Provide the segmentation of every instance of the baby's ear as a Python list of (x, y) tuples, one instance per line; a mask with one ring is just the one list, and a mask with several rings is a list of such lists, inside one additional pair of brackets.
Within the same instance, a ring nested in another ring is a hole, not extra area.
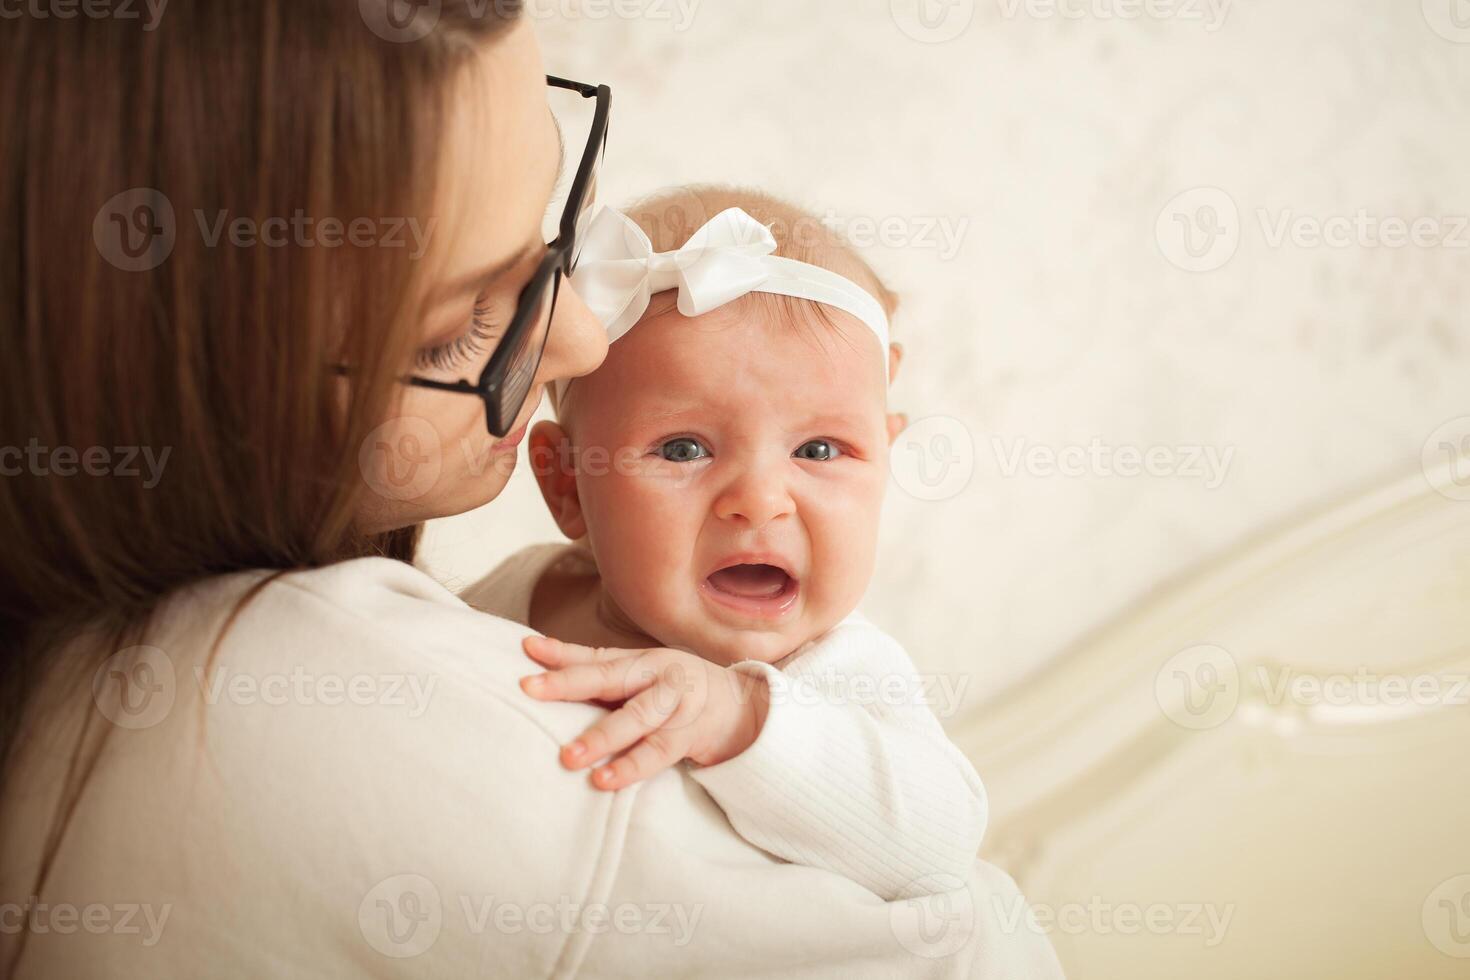
[[(908, 425), (908, 416), (903, 413), (890, 413), (887, 418), (888, 442), (891, 447), (897, 437)], [(903, 355), (903, 348), (901, 344), (891, 342), (889, 350), (889, 385), (893, 383), (896, 378)]]
[(577, 487), (573, 444), (564, 429), (555, 422), (544, 420), (536, 423), (530, 431), (528, 454), (534, 475), (549, 511), (564, 535), (571, 540), (578, 540), (586, 534), (586, 525), (580, 504)]

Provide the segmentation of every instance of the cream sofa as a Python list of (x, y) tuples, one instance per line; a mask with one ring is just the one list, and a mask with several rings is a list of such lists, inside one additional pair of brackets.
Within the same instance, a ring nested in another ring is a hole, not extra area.
[(1418, 475), (1271, 534), (1138, 606), (970, 719), (953, 733), (987, 780), (995, 810), (984, 853), (1018, 878), (1074, 980), (1093, 978), (1396, 977), (1421, 979), (1470, 977), (1470, 684), (1470, 504), (1438, 492), (1463, 470)]

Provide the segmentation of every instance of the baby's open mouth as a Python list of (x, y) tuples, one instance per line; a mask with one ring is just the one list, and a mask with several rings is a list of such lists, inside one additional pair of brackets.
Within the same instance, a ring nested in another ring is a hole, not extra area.
[(780, 617), (793, 606), (798, 593), (798, 581), (784, 569), (775, 565), (759, 563), (737, 563), (718, 569), (705, 579), (703, 592), (713, 601), (729, 609), (762, 618)]

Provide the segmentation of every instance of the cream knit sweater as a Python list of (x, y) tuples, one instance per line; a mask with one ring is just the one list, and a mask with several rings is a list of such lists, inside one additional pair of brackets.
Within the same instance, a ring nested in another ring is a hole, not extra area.
[[(143, 649), (120, 651), (106, 666), (60, 676), (35, 702), (0, 812), (0, 951), (9, 956), (29, 929), (19, 977), (649, 977), (1056, 977), (1060, 972), (1047, 938), (1035, 928), (1012, 881), (983, 862), (970, 865), (959, 888), (937, 897), (889, 903), (840, 874), (777, 860), (740, 837), (698, 781), (675, 769), (615, 794), (596, 791), (557, 764), (556, 750), (602, 713), (595, 706), (535, 702), (516, 683), (537, 668), (518, 649), (526, 628), (470, 608), (418, 569), (383, 559), (366, 559), (284, 576), (255, 596), (211, 660), (208, 653), (226, 615), (264, 573), (224, 576), (181, 591), (164, 607)], [(78, 728), (87, 716), (109, 728), (108, 742), (71, 817), (45, 885), (33, 896), (39, 861)]]

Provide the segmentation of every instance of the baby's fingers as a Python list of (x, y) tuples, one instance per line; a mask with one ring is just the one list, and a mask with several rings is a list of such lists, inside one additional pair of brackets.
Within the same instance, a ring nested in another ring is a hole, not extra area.
[(544, 665), (556, 667), (582, 663), (590, 663), (633, 656), (641, 651), (591, 647), (572, 643), (545, 636), (534, 635), (523, 638), (523, 650), (534, 660)]
[(583, 701), (594, 700), (622, 702), (648, 687), (658, 676), (651, 667), (640, 666), (638, 657), (627, 658), (572, 665), (521, 679), (521, 687), (529, 695), (541, 700)]
[(612, 762), (593, 771), (593, 783), (597, 788), (613, 791), (650, 777), (682, 760), (686, 755), (688, 740), (686, 729), (658, 729), (643, 739), (625, 754)]
[(625, 749), (666, 723), (677, 706), (677, 698), (669, 696), (660, 685), (653, 685), (629, 700), (622, 706), (590, 727), (575, 740), (562, 748), (561, 760), (568, 769), (578, 770)]

